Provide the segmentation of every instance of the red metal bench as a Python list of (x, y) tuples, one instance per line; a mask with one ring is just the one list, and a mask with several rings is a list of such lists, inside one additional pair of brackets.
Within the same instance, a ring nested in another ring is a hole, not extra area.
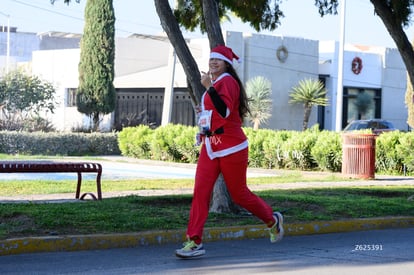
[[(102, 167), (100, 163), (81, 162), (77, 163), (69, 162), (38, 161), (0, 161), (0, 173), (52, 173), (69, 172), (73, 172), (77, 173), (78, 177), (76, 193), (75, 198), (83, 200), (86, 195), (91, 196), (95, 200), (102, 200), (101, 181), (102, 171)], [(85, 193), (80, 195), (82, 179), (82, 173), (97, 173), (96, 179), (97, 189), (97, 197), (92, 193)]]

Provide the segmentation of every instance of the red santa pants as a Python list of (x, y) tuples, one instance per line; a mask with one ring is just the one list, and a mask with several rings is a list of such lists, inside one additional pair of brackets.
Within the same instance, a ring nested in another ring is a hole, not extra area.
[(248, 148), (224, 157), (216, 158), (212, 160), (208, 157), (204, 143), (201, 150), (196, 171), (194, 191), (187, 232), (187, 237), (196, 241), (201, 242), (204, 227), (208, 214), (211, 196), (216, 181), (221, 171), (231, 198), (234, 202), (253, 214), (260, 219), (269, 227), (273, 225), (275, 221), (273, 215), (273, 210), (265, 201), (250, 191), (247, 186), (246, 181), (246, 177), (248, 162)]

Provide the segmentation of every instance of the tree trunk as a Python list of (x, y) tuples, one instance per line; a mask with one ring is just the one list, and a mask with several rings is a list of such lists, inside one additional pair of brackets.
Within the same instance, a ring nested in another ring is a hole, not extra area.
[(414, 51), (412, 46), (410, 42), (405, 33), (401, 24), (396, 23), (395, 16), (387, 5), (388, 1), (380, 0), (370, 0), (374, 7), (375, 13), (380, 17), (389, 33), (392, 38), (396, 44), (407, 70), (411, 84), (414, 88)]
[[(198, 67), (190, 51), (182, 34), (177, 21), (169, 5), (168, 0), (154, 0), (156, 10), (161, 22), (161, 24), (176, 52), (186, 74), (189, 83), (191, 87), (189, 92), (193, 91), (192, 96), (196, 101), (193, 105), (198, 105), (205, 90), (200, 81), (201, 75)], [(210, 47), (214, 47), (219, 44), (224, 44), (224, 39), (221, 30), (218, 14), (217, 4), (215, 0), (202, 0), (204, 17), (205, 17), (206, 29), (209, 37)], [(209, 211), (214, 212), (219, 211), (224, 212), (233, 212), (232, 209), (240, 209), (232, 201), (229, 195), (224, 181), (221, 175), (216, 182), (213, 194), (212, 202), (214, 206)], [(221, 197), (225, 195), (225, 199)]]
[(216, 181), (213, 192), (213, 194), (210, 207), (210, 212), (217, 213), (227, 213), (231, 212), (231, 204), (228, 198), (230, 197), (228, 193), (223, 176), (220, 174)]
[(254, 123), (253, 130), (257, 131), (259, 129), (259, 125), (260, 123), (258, 119), (254, 121)]
[(306, 104), (304, 104), (304, 114), (303, 125), (303, 129), (301, 130), (305, 131), (308, 127), (309, 119), (311, 112), (312, 105)]
[(94, 112), (92, 113), (93, 121), (93, 130), (94, 132), (98, 132), (99, 130), (100, 119), (99, 116), (99, 112)]
[(231, 199), (230, 195), (227, 188), (223, 177), (221, 173), (216, 181), (214, 188), (209, 212), (216, 213), (239, 213), (246, 212), (246, 210), (233, 202)]
[(210, 48), (214, 48), (218, 45), (223, 45), (225, 44), (221, 28), (219, 19), (217, 1), (213, 0), (202, 0), (202, 4), (203, 12), (206, 28), (206, 30), (210, 44)]
[[(204, 19), (205, 20), (206, 30), (210, 44), (210, 48), (214, 48), (218, 45), (223, 45), (225, 44), (221, 28), (219, 19), (217, 1), (213, 0), (202, 0), (202, 4)], [(217, 213), (236, 213), (240, 212), (241, 208), (232, 201), (227, 189), (223, 176), (220, 174), (215, 184), (215, 187), (213, 191), (212, 204), (210, 208), (210, 212)]]
[(189, 49), (180, 29), (178, 22), (174, 16), (169, 4), (168, 0), (154, 0), (155, 5), (157, 13), (160, 19), (161, 24), (163, 29), (167, 35), (182, 65), (190, 86), (189, 92), (194, 102), (192, 104), (197, 105), (200, 103), (201, 97), (204, 91), (205, 90), (200, 81), (201, 75), (198, 67)]

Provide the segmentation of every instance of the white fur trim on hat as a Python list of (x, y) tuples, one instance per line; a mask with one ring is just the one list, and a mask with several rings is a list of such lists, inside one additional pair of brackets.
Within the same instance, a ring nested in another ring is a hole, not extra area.
[(233, 61), (229, 59), (223, 55), (217, 52), (211, 52), (210, 55), (210, 59), (213, 58), (220, 59), (226, 61), (231, 64), (233, 64)]

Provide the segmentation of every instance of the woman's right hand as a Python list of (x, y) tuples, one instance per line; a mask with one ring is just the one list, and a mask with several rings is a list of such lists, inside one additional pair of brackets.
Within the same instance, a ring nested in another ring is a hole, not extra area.
[(201, 72), (201, 84), (207, 89), (212, 86), (212, 80), (210, 76), (210, 73), (209, 72), (205, 73), (207, 72)]

